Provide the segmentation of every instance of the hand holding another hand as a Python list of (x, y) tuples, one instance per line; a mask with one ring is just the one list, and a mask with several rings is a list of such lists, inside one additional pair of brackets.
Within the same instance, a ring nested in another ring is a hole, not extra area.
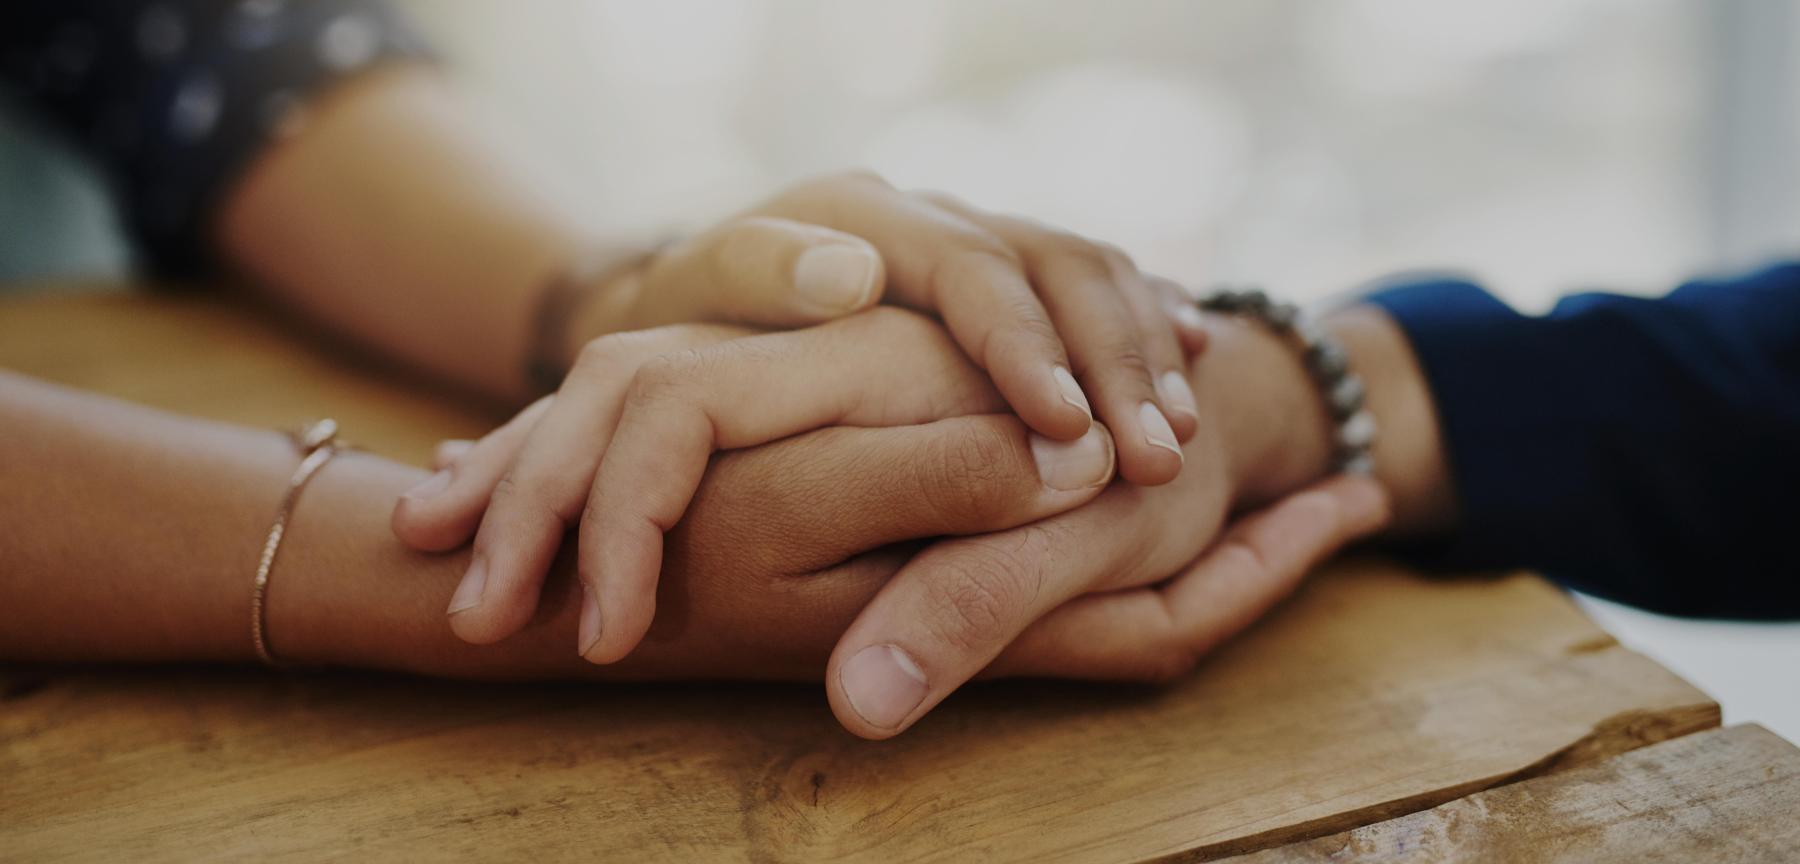
[[(840, 407), (888, 428), (829, 428), (715, 456), (669, 540), (648, 640), (609, 674), (810, 677), (829, 652), (828, 687), (833, 708), (848, 729), (870, 738), (896, 734), (977, 673), (1165, 680), (1285, 595), (1308, 566), (1346, 541), (1377, 528), (1386, 513), (1379, 487), (1364, 479), (1334, 479), (1219, 531), (1232, 506), (1271, 500), (1323, 472), (1324, 430), (1304, 427), (1317, 400), (1286, 348), (1246, 326), (1216, 322), (1218, 355), (1191, 368), (1209, 411), (1186, 448), (1194, 467), (1167, 487), (1103, 486), (1110, 475), (1111, 440), (1098, 427), (1072, 446), (1034, 435), (1003, 411), (999, 397), (933, 323), (906, 312), (879, 310), (809, 330), (755, 336), (709, 327), (680, 327), (615, 340), (617, 354), (595, 349), (557, 400), (608, 390), (612, 406), (626, 405), (623, 369), (670, 363), (657, 377), (674, 406), (720, 404), (754, 415), (770, 398), (761, 394), (820, 368), (885, 385)], [(580, 483), (566, 485), (572, 505), (545, 502), (563, 458), (546, 458), (547, 481), (499, 480), (535, 457), (519, 444), (546, 424), (555, 402), (537, 406), (457, 458), (448, 489), (430, 499), (401, 502), (395, 529), (418, 545), (457, 546), (476, 523), (524, 517), (524, 528), (484, 529), (475, 554), (492, 554), (531, 537), (560, 539), (562, 516), (582, 509)], [(536, 584), (510, 583), (452, 618), (456, 627), (524, 626), (537, 604)], [(752, 382), (710, 371), (739, 365), (765, 371)], [(655, 360), (659, 345), (675, 346), (677, 360)], [(495, 505), (482, 520), (490, 488)]]

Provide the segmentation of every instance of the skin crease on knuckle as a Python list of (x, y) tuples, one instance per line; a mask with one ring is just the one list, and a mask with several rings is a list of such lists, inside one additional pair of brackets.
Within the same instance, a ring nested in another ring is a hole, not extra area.
[(927, 626), (939, 643), (962, 657), (987, 657), (1003, 648), (1015, 623), (1022, 624), (1021, 616), (1034, 609), (1044, 587), (1046, 555), (1059, 535), (1057, 531), (1028, 525), (1010, 537), (997, 537), (974, 542), (945, 557), (949, 560), (925, 563)]
[(586, 375), (616, 374), (620, 367), (630, 362), (641, 351), (641, 347), (651, 334), (645, 331), (629, 331), (605, 335), (588, 341), (579, 352), (574, 368)]
[[(845, 410), (857, 412), (864, 422), (876, 426), (910, 425), (942, 418), (1000, 411), (1005, 409), (989, 377), (969, 361), (941, 324), (921, 314), (884, 305), (842, 320), (847, 344), (855, 350), (882, 350), (915, 370), (909, 377), (930, 384), (919, 393), (910, 393), (900, 400), (885, 400), (882, 393), (863, 391), (857, 404)], [(832, 356), (820, 356), (814, 362), (827, 363), (836, 361)]]
[[(949, 242), (955, 245), (934, 258), (925, 276), (925, 292), (927, 301), (940, 310), (950, 304), (957, 290), (987, 284), (985, 273), (998, 266), (1023, 272), (1023, 263), (1015, 252), (987, 232), (972, 227), (955, 232), (959, 235)], [(1015, 315), (1027, 311), (1022, 308), (1010, 308), (1004, 311)], [(1021, 305), (1025, 297), (1012, 298), (1015, 305)]]
[(639, 409), (652, 407), (674, 396), (684, 388), (698, 381), (706, 381), (705, 368), (708, 359), (702, 349), (684, 348), (650, 358), (638, 366), (626, 394), (626, 406)]
[(881, 476), (875, 457), (863, 449), (838, 444), (858, 431), (835, 426), (756, 448), (716, 454), (686, 514), (670, 537), (673, 544), (677, 535), (704, 537), (714, 541), (727, 530), (738, 542), (713, 545), (731, 566), (745, 566), (779, 576), (801, 576), (837, 564), (841, 555), (825, 555), (819, 536), (828, 532), (834, 538), (870, 536), (871, 527), (886, 499), (886, 489), (842, 488), (842, 478)]
[[(508, 510), (512, 515), (507, 526), (496, 524), (495, 528), (503, 529), (523, 524), (548, 523), (566, 527), (580, 506), (564, 508), (548, 497), (545, 490), (532, 484), (522, 484), (510, 470), (496, 483), (493, 498), (496, 506), (489, 511)], [(497, 537), (491, 532), (486, 538), (476, 537), (486, 549), (493, 545), (511, 545), (517, 542), (513, 536)]]
[(1071, 370), (1078, 376), (1093, 374), (1105, 369), (1105, 374), (1119, 376), (1133, 381), (1142, 380), (1145, 387), (1149, 387), (1150, 367), (1134, 332), (1114, 337), (1100, 344), (1092, 357), (1085, 358), (1087, 362), (1076, 361), (1072, 356), (1072, 364), (1078, 363), (1084, 368)]
[(1007, 483), (1009, 470), (1020, 464), (1015, 446), (1004, 431), (990, 424), (968, 426), (934, 442), (927, 457), (915, 462), (914, 480), (919, 500), (926, 502), (935, 514), (937, 524), (947, 531), (969, 533), (995, 524), (1006, 513), (995, 513), (995, 492), (1017, 488), (1017, 484)]
[(1017, 609), (1035, 593), (1026, 575), (1007, 559), (976, 558), (936, 566), (937, 571), (928, 575), (927, 607), (929, 611), (924, 623), (934, 640), (955, 655), (982, 657), (1003, 647), (1007, 623)]

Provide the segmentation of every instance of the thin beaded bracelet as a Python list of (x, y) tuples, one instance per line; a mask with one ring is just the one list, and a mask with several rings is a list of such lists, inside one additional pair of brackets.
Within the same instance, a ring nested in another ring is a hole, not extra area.
[(1286, 302), (1274, 301), (1260, 289), (1237, 290), (1220, 288), (1197, 300), (1199, 308), (1212, 312), (1244, 316), (1256, 320), (1299, 349), (1305, 367), (1321, 393), (1325, 406), (1334, 422), (1332, 465), (1334, 472), (1368, 474), (1373, 472), (1372, 448), (1376, 439), (1376, 422), (1365, 406), (1365, 390), (1362, 379), (1350, 370), (1347, 353), (1339, 342), (1321, 329), (1304, 320), (1299, 306)]

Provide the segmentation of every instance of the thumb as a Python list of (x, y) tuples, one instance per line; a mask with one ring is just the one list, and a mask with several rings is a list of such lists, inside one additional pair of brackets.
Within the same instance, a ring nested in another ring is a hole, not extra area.
[(883, 260), (873, 246), (859, 237), (808, 223), (769, 217), (746, 217), (729, 221), (660, 254), (643, 274), (634, 316), (636, 327), (650, 327), (679, 322), (706, 321), (785, 327), (803, 326), (837, 318), (866, 308), (879, 301), (885, 282)]

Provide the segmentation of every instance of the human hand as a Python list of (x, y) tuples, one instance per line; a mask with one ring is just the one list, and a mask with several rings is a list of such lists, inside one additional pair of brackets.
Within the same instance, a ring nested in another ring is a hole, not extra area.
[(1155, 485), (1171, 481), (1183, 467), (1180, 446), (1199, 422), (1193, 398), (1183, 380), (1184, 349), (1197, 352), (1205, 333), (1183, 290), (1168, 280), (1143, 274), (1120, 249), (1028, 220), (986, 212), (941, 193), (900, 191), (872, 173), (852, 172), (804, 181), (748, 212), (750, 216), (788, 219), (842, 231), (866, 240), (882, 255), (886, 301), (937, 315), (967, 354), (990, 375), (1007, 405), (1036, 432), (1065, 441), (1080, 435), (1095, 416), (1109, 427), (1117, 444), (1120, 476), (1136, 485)]
[[(566, 531), (579, 520), (580, 581), (591, 590), (577, 648), (587, 658), (614, 661), (638, 644), (654, 616), (664, 525), (675, 525), (702, 480), (712, 449), (746, 447), (824, 426), (905, 426), (1004, 408), (989, 381), (957, 350), (940, 327), (916, 314), (895, 309), (878, 309), (806, 330), (757, 335), (721, 325), (688, 325), (603, 337), (586, 348), (559, 394), (535, 404), (456, 458), (455, 466), (396, 503), (394, 532), (416, 549), (448, 550), (476, 538), (471, 566), (449, 608), (453, 630), (464, 639), (481, 645), (504, 639), (530, 620), (542, 583)], [(1072, 507), (1093, 497), (1110, 477), (1113, 448), (1105, 429), (1097, 424), (1072, 443), (1031, 435), (1028, 445), (1047, 483), (1061, 490), (1038, 516)], [(631, 572), (609, 565), (606, 556), (643, 547), (647, 538), (659, 559)], [(941, 534), (994, 530), (993, 524), (944, 525)], [(661, 522), (634, 522), (630, 516), (648, 506)], [(982, 482), (979, 464), (969, 466), (970, 483)], [(608, 503), (614, 487), (632, 490)]]
[(1182, 469), (1180, 446), (1197, 424), (1193, 399), (1181, 380), (1184, 354), (1199, 351), (1205, 334), (1184, 291), (1169, 280), (1141, 273), (1121, 250), (1025, 219), (988, 213), (943, 194), (899, 191), (873, 174), (854, 172), (807, 180), (734, 218), (601, 281), (569, 321), (565, 360), (594, 336), (682, 323), (708, 322), (786, 328), (821, 322), (886, 301), (939, 316), (968, 355), (989, 374), (1006, 403), (1035, 431), (1060, 441), (1083, 434), (1096, 412), (1118, 440), (1121, 477), (1143, 486), (1168, 482)]
[[(907, 484), (846, 468), (885, 464), (811, 454), (812, 444), (875, 434), (910, 434), (943, 424), (885, 430), (830, 429), (715, 457), (690, 510), (672, 534), (657, 599), (668, 615), (639, 652), (604, 675), (708, 674), (789, 677), (815, 659), (824, 639), (855, 618), (832, 657), (828, 681), (832, 705), (848, 729), (869, 737), (885, 737), (906, 728), (970, 676), (1015, 674), (1163, 680), (1251, 621), (1293, 587), (1308, 566), (1346, 541), (1377, 528), (1386, 513), (1381, 490), (1364, 479), (1335, 479), (1240, 522), (1196, 564), (1189, 561), (1216, 538), (1229, 506), (1271, 501), (1324, 472), (1328, 426), (1311, 385), (1289, 349), (1250, 326), (1218, 324), (1220, 356), (1193, 371), (1216, 421), (1188, 443), (1191, 453), (1219, 467), (1154, 490), (1115, 485), (1088, 506), (1009, 531), (936, 543), (907, 562), (911, 549), (864, 551), (848, 528), (838, 545), (825, 544), (801, 567), (828, 575), (824, 582), (780, 578), (768, 593), (756, 573), (712, 583), (717, 574), (744, 574), (744, 558), (779, 557), (806, 543), (808, 517), (848, 526), (856, 523), (841, 504), (844, 489), (877, 512), (911, 501), (935, 512), (942, 506)], [(953, 459), (967, 473), (955, 481), (933, 472), (952, 499), (973, 500), (999, 483), (991, 466), (1006, 459)], [(868, 669), (849, 668), (872, 645), (877, 659), (906, 651), (900, 684), (852, 697)], [(993, 522), (961, 512), (920, 537)], [(701, 631), (718, 633), (751, 668), (734, 667), (714, 640), (690, 641)], [(902, 716), (889, 724), (869, 718), (884, 708)], [(766, 458), (778, 467), (742, 474)], [(872, 445), (859, 443), (846, 452), (874, 453)], [(766, 595), (777, 601), (762, 607), (752, 598)], [(572, 596), (560, 608), (587, 607)], [(850, 558), (834, 568), (830, 555)]]
[[(818, 680), (835, 644), (861, 612), (925, 542), (963, 526), (1012, 527), (1057, 507), (1059, 493), (1044, 486), (1024, 425), (1010, 415), (976, 415), (905, 427), (825, 429), (715, 456), (683, 522), (670, 532), (655, 621), (639, 649), (616, 664), (590, 665), (566, 651), (577, 628), (583, 596), (570, 554), (554, 563), (539, 607), (520, 633), (496, 645), (474, 647), (443, 631), (440, 614), (461, 570), (457, 559), (415, 558), (422, 572), (392, 562), (393, 580), (352, 579), (343, 589), (301, 592), (328, 606), (281, 625), (283, 633), (317, 635), (291, 647), (306, 662), (370, 665), (451, 677), (636, 679), (679, 678)], [(1045, 676), (1161, 682), (1189, 667), (1196, 657), (1256, 619), (1296, 584), (1305, 570), (1361, 525), (1367, 511), (1351, 481), (1332, 481), (1240, 522), (1199, 562), (1170, 569), (1171, 579), (1144, 588), (1077, 597), (1028, 628), (981, 673), (982, 677)], [(338, 490), (321, 488), (354, 510), (373, 497), (363, 488)], [(368, 474), (343, 470), (337, 480)]]
[[(824, 223), (868, 240), (883, 253), (890, 299), (939, 312), (963, 348), (991, 374), (996, 388), (1027, 424), (1054, 439), (1081, 434), (1092, 419), (1069, 371), (1052, 320), (1064, 330), (1078, 372), (1103, 397), (1101, 416), (1114, 431), (1121, 475), (1142, 485), (1166, 482), (1181, 469), (1182, 452), (1167, 416), (1178, 416), (1184, 438), (1198, 423), (1193, 397), (1180, 370), (1184, 352), (1171, 321), (1185, 321), (1187, 348), (1204, 345), (1195, 312), (1172, 284), (1145, 278), (1118, 252), (1023, 220), (986, 214), (941, 196), (906, 195), (867, 175), (850, 175), (806, 183), (744, 217)], [(772, 371), (745, 353), (742, 371), (720, 357), (686, 369), (733, 381), (731, 393), (694, 384), (665, 366), (641, 373), (593, 484), (587, 518), (598, 527), (584, 532), (582, 562), (599, 601), (582, 652), (595, 662), (614, 662), (632, 649), (648, 625), (665, 530), (679, 520), (711, 449), (752, 444), (808, 428), (879, 386), (874, 368), (865, 378), (761, 401), (762, 418), (735, 429), (722, 428), (719, 414), (729, 402), (744, 412), (759, 403), (744, 396), (767, 385), (759, 376)]]
[[(889, 737), (910, 726), (955, 688), (979, 673), (1163, 679), (1184, 669), (1222, 637), (1247, 624), (1292, 588), (1309, 563), (1350, 540), (1378, 529), (1388, 517), (1384, 489), (1367, 478), (1344, 477), (1289, 495), (1326, 472), (1330, 426), (1318, 394), (1292, 349), (1252, 324), (1216, 320), (1206, 359), (1192, 365), (1196, 391), (1202, 394), (1205, 421), (1187, 446), (1190, 459), (1213, 470), (1186, 472), (1172, 484), (1150, 489), (1119, 484), (1079, 509), (1012, 530), (937, 542), (912, 558), (873, 598), (837, 644), (826, 672), (833, 710), (847, 729), (867, 738)], [(1274, 506), (1227, 529), (1229, 511), (1272, 502)], [(1205, 551), (1205, 557), (1166, 585), (1156, 587)]]

